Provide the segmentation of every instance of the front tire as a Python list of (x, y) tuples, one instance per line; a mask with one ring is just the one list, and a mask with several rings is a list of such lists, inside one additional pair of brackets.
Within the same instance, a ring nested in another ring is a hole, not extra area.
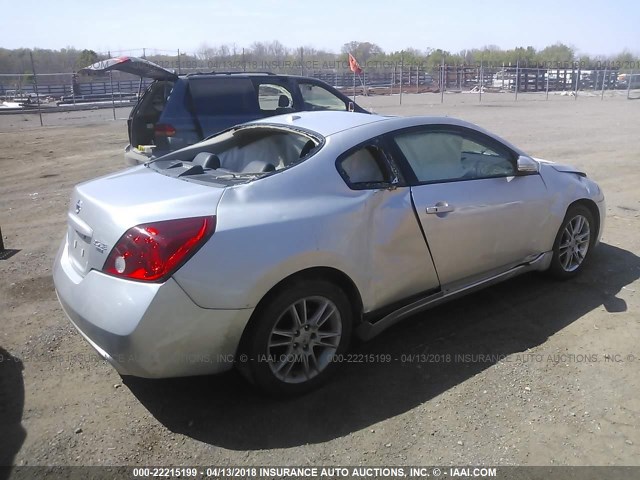
[(549, 272), (553, 276), (560, 279), (570, 278), (578, 274), (584, 267), (590, 256), (597, 234), (593, 215), (589, 209), (582, 205), (575, 205), (570, 207), (557, 234), (553, 248), (553, 255)]
[(259, 311), (245, 333), (241, 356), (245, 361), (240, 370), (250, 381), (266, 392), (276, 395), (298, 395), (317, 388), (329, 378), (336, 366), (334, 357), (344, 352), (350, 341), (352, 325), (352, 316), (349, 302), (344, 292), (331, 283), (320, 280), (304, 280), (280, 291)]

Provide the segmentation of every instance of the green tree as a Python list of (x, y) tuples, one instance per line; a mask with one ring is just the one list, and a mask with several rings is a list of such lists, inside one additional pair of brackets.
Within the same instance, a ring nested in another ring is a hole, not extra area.
[(91, 50), (84, 49), (80, 53), (76, 60), (75, 65), (76, 69), (84, 68), (95, 63), (99, 61), (99, 56), (95, 51)]
[(351, 53), (358, 61), (362, 66), (371, 58), (384, 54), (384, 52), (380, 46), (370, 42), (364, 42), (352, 41), (344, 44), (341, 50), (343, 54)]
[(636, 58), (629, 50), (625, 49), (622, 52), (616, 55), (612, 59), (614, 68), (618, 68), (622, 72), (628, 72), (633, 70), (632, 66), (636, 66), (637, 62)]
[(545, 48), (538, 52), (536, 56), (537, 61), (544, 64), (559, 64), (570, 63), (575, 60), (575, 53), (574, 49), (562, 43), (556, 43)]

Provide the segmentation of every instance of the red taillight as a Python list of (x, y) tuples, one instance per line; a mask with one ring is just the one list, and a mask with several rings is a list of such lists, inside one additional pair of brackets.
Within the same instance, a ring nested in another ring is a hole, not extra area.
[(139, 225), (128, 230), (120, 239), (110, 253), (103, 267), (103, 272), (120, 277), (145, 281), (157, 281), (165, 279), (181, 266), (215, 231), (216, 217), (200, 217), (163, 221)]
[(176, 130), (175, 127), (169, 124), (156, 124), (154, 130), (156, 135), (171, 137), (172, 137), (176, 134)]

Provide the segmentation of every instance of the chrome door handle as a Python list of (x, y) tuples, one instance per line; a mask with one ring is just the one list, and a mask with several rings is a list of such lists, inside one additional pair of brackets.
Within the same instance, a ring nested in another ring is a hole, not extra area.
[(426, 213), (429, 214), (447, 213), (453, 211), (454, 207), (449, 205), (447, 202), (439, 202), (432, 206), (426, 207)]

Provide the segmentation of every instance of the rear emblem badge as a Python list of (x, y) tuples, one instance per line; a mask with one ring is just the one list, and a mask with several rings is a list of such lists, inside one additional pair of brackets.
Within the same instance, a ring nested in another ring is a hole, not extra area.
[(83, 205), (83, 201), (82, 200), (78, 200), (75, 206), (75, 213), (78, 214), (79, 214), (81, 210)]
[(94, 239), (93, 244), (98, 252), (103, 253), (106, 251), (107, 247), (108, 246), (104, 243)]

